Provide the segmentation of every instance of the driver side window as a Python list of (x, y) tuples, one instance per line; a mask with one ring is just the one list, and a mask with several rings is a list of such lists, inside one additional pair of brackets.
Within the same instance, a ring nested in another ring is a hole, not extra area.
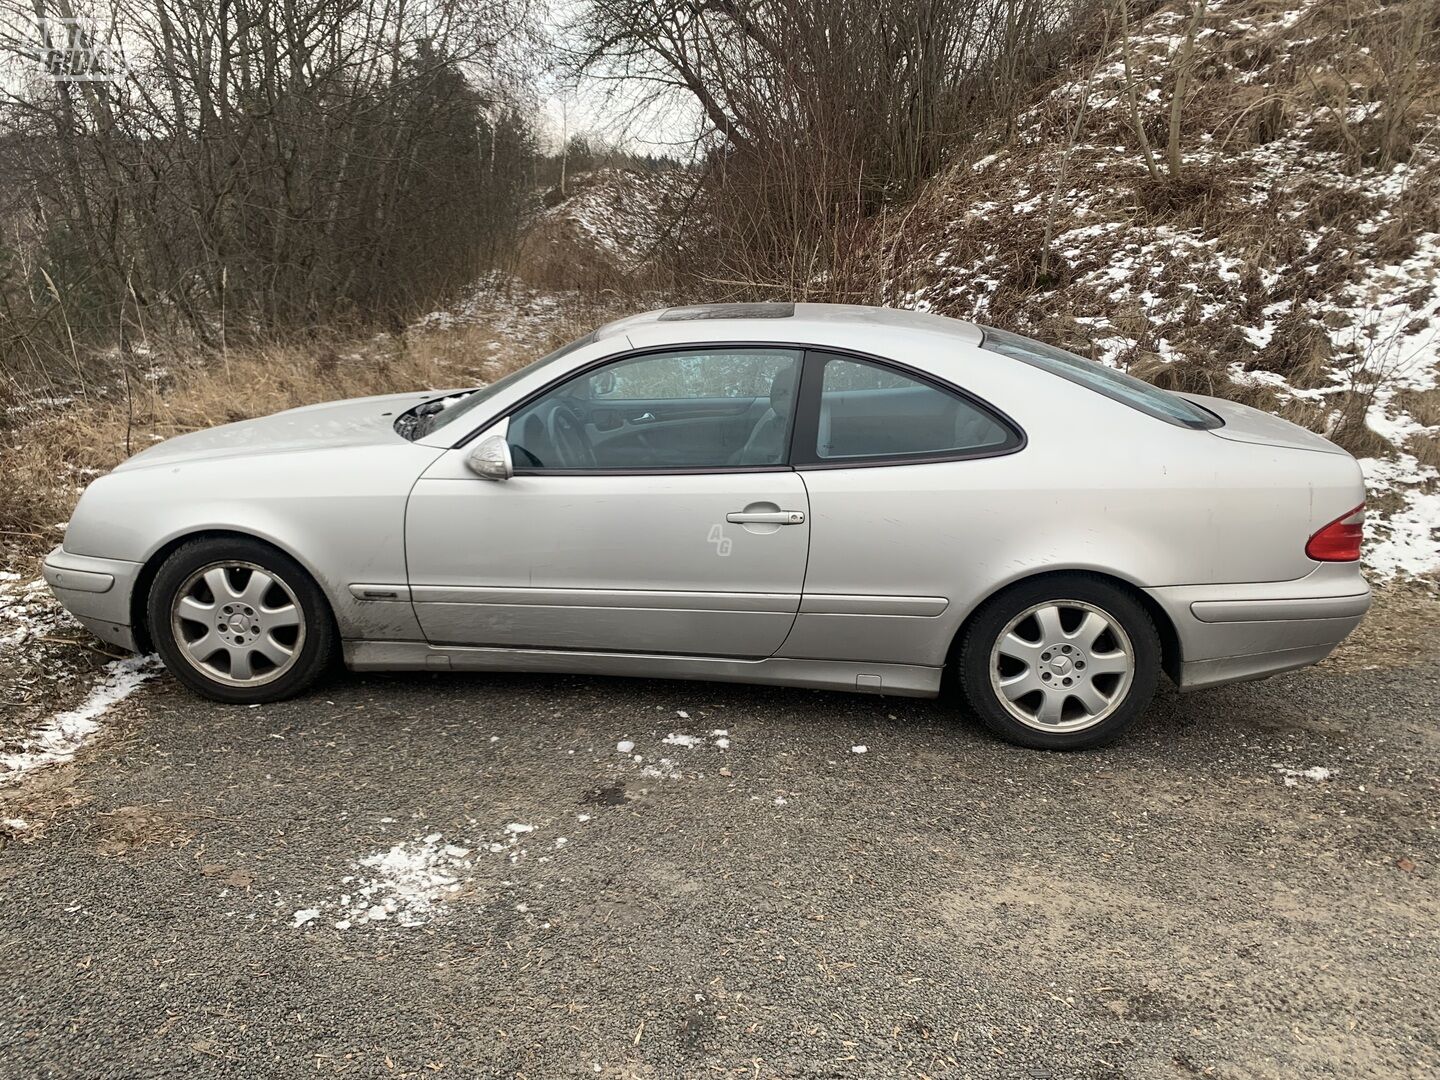
[(508, 436), (516, 472), (751, 468), (783, 465), (788, 447), (802, 354), (800, 350), (731, 347), (654, 353), (619, 360), (561, 383), (511, 416)]

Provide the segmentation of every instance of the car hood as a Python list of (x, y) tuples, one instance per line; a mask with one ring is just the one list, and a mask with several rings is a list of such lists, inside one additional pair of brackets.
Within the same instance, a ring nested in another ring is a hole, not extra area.
[(1184, 393), (1183, 396), (1220, 417), (1224, 422), (1224, 426), (1211, 429), (1210, 433), (1220, 438), (1235, 442), (1344, 454), (1345, 450), (1321, 436), (1272, 414), (1221, 398)]
[(134, 455), (117, 467), (116, 471), (246, 455), (267, 454), (406, 441), (393, 428), (398, 414), (443, 394), (431, 391), (358, 398), (293, 409), (265, 417), (233, 423), (172, 438)]

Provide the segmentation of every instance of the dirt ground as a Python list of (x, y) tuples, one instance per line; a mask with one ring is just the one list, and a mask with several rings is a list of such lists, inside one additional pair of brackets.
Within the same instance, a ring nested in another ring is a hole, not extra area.
[(203, 703), (161, 676), (119, 706), (75, 764), (39, 771), (0, 793), (0, 816), (29, 823), (0, 850), (0, 1070), (7, 1076), (1024, 1077), (1433, 1077), (1440, 1069), (1440, 887), (1440, 678), (1437, 604), (1418, 595), (1387, 600), (1354, 642), (1318, 669), (1182, 698), (1168, 689), (1133, 736), (1109, 750), (1070, 756), (1021, 751), (992, 741), (946, 704), (707, 684), (539, 677), (339, 677), (303, 700), (245, 710)]

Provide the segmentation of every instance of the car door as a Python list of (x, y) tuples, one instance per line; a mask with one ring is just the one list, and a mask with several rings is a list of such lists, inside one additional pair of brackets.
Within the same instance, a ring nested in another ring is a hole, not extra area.
[(812, 538), (800, 613), (783, 650), (783, 656), (849, 661), (859, 660), (937, 666), (943, 663), (954, 629), (954, 585), (965, 580), (967, 562), (990, 554), (976, 551), (971, 540), (984, 533), (996, 510), (990, 492), (1015, 480), (1007, 457), (1024, 444), (1021, 434), (1007, 419), (972, 395), (916, 370), (872, 359), (812, 350), (807, 356), (791, 460), (806, 483), (812, 518)]
[(766, 658), (781, 647), (798, 609), (809, 543), (809, 512), (804, 484), (786, 462), (802, 353), (768, 346), (669, 350), (619, 358), (562, 381), (517, 407), (498, 427), (508, 440), (514, 473), (502, 482), (482, 479), (464, 467), (465, 447), (444, 454), (416, 484), (407, 509), (406, 544), (412, 599), (425, 636), (436, 644)]

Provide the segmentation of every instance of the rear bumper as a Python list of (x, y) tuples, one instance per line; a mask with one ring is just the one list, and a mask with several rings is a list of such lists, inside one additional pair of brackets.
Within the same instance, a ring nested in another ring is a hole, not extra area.
[(1284, 582), (1169, 587), (1145, 590), (1169, 615), (1179, 641), (1180, 663), (1174, 672), (1182, 691), (1260, 678), (1320, 662), (1354, 630), (1371, 604), (1370, 590), (1355, 563), (1322, 564), (1305, 578)]
[(107, 642), (133, 651), (136, 647), (131, 615), (131, 595), (142, 564), (132, 562), (74, 555), (57, 546), (42, 562), (43, 577), (60, 603), (96, 636)]

